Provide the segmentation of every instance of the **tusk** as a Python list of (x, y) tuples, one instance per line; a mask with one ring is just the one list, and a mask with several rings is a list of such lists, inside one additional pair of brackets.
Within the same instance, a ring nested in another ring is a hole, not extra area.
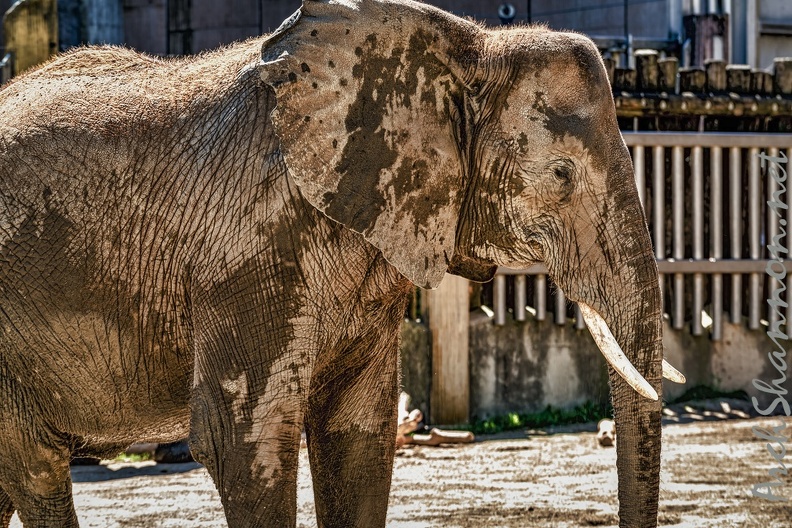
[(640, 374), (625, 355), (602, 317), (591, 307), (583, 303), (578, 303), (582, 315), (589, 329), (591, 334), (606, 360), (623, 378), (628, 384), (640, 394), (652, 400), (658, 400), (657, 392)]
[(663, 358), (662, 367), (662, 373), (663, 377), (673, 382), (677, 383), (682, 384), (686, 383), (686, 379), (684, 375), (664, 359)]

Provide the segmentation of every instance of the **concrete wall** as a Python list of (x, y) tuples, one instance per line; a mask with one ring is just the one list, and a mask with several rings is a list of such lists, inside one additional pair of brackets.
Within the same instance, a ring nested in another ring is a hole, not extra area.
[[(624, 1), (602, 0), (531, 0), (533, 21), (546, 22), (552, 29), (571, 29), (583, 32), (591, 36), (624, 36)], [(645, 0), (629, 0), (627, 10), (629, 31), (635, 38), (666, 39), (669, 35), (670, 24), (668, 0), (658, 0), (650, 3)]]
[[(623, 34), (623, 11), (621, 2), (615, 3), (611, 0), (532, 0), (533, 21), (545, 22), (555, 29), (572, 29), (600, 34), (617, 36)], [(220, 2), (205, 0), (192, 0), (192, 12), (197, 16), (203, 13), (210, 17), (208, 26), (215, 28), (226, 25), (233, 31), (247, 32), (247, 26), (257, 26), (257, 14), (252, 11), (261, 9), (262, 25), (265, 32), (274, 31), (283, 20), (300, 6), (300, 0), (235, 0), (228, 2)], [(643, 0), (630, 0), (629, 21), (632, 33), (647, 38), (666, 38), (668, 31), (668, 9), (666, 0), (648, 3)], [(428, 3), (462, 16), (469, 16), (493, 25), (499, 25), (498, 9), (504, 0), (429, 0)], [(526, 22), (528, 15), (527, 2), (510, 0), (516, 11), (515, 21)], [(160, 0), (126, 0), (128, 6), (157, 2)], [(244, 17), (236, 21), (234, 12)], [(206, 42), (213, 40), (207, 36)]]
[(154, 54), (171, 54), (196, 53), (236, 41), (272, 31), (302, 4), (300, 0), (231, 0), (220, 2), (213, 0), (171, 0), (169, 14), (167, 0), (124, 0), (124, 27), (127, 46)]
[(607, 372), (604, 361), (587, 330), (575, 330), (571, 320), (565, 327), (531, 320), (524, 323), (510, 321), (504, 326), (495, 326), (485, 314), (479, 313), (472, 317), (470, 328), (470, 399), (471, 419), (483, 418), (515, 411), (540, 411), (548, 405), (556, 407), (570, 407), (590, 401), (608, 403)]
[[(792, 37), (789, 36), (788, 31), (792, 30), (792, 3), (787, 0), (759, 0), (748, 5), (756, 9), (757, 13), (748, 13), (750, 27), (753, 31), (747, 37), (756, 39), (756, 44), (749, 43), (749, 61), (752, 66), (760, 68), (772, 68), (774, 57), (787, 57), (792, 55)], [(784, 25), (787, 33), (782, 35), (775, 34), (771, 31), (766, 31), (763, 27), (767, 23)]]
[(63, 50), (83, 44), (113, 44), (118, 45), (124, 43), (124, 0), (58, 0), (58, 19), (59, 49)]
[[(756, 396), (764, 408), (775, 398), (756, 389), (752, 380), (757, 379), (770, 383), (780, 377), (779, 371), (775, 368), (768, 356), (770, 352), (777, 349), (773, 343), (766, 335), (766, 327), (754, 332), (747, 330), (747, 325), (737, 325), (724, 322), (723, 339), (719, 342), (712, 342), (705, 338), (695, 338), (687, 332), (672, 331), (666, 326), (664, 341), (666, 357), (687, 376), (687, 384), (683, 386), (667, 383), (664, 389), (668, 398), (674, 398), (689, 388), (699, 385), (709, 385), (724, 391), (744, 390), (751, 396)], [(792, 391), (792, 380), (787, 379), (780, 385), (788, 391)], [(786, 340), (780, 343), (786, 345), (790, 342)]]
[(257, 35), (260, 31), (258, 0), (237, 0), (230, 2), (219, 2), (212, 0), (192, 0), (190, 18), (193, 37), (193, 53), (203, 50), (215, 48), (223, 44)]
[(125, 44), (130, 47), (153, 54), (164, 55), (167, 51), (167, 0), (124, 0), (124, 18)]
[[(503, 327), (493, 326), (491, 318), (479, 311), (471, 314), (469, 363), (471, 420), (514, 412), (537, 412), (549, 405), (556, 407), (572, 407), (588, 401), (605, 404), (609, 398), (606, 364), (587, 330), (576, 330), (571, 320), (565, 327), (530, 319), (524, 323), (510, 321)], [(724, 323), (724, 336), (721, 342), (712, 342), (706, 337), (694, 337), (687, 331), (675, 331), (666, 323), (664, 330), (665, 357), (686, 375), (688, 381), (684, 386), (664, 381), (663, 397), (666, 401), (674, 399), (693, 387), (704, 385), (726, 392), (744, 390), (751, 396), (757, 396), (763, 409), (776, 398), (756, 389), (752, 380), (759, 379), (769, 383), (781, 376), (767, 356), (774, 349), (772, 341), (766, 336), (766, 330), (752, 332), (747, 330), (747, 326)], [(431, 337), (426, 327), (407, 321), (403, 330), (402, 355), (402, 378), (404, 389), (413, 396), (414, 405), (427, 414), (431, 374)], [(792, 392), (792, 380), (786, 379), (780, 386)]]
[[(189, 52), (194, 53), (259, 34), (260, 30), (270, 32), (301, 5), (301, 0), (193, 0), (182, 3), (189, 8), (191, 39)], [(532, 0), (533, 20), (545, 22), (555, 29), (573, 29), (594, 34), (623, 35), (621, 2), (615, 7), (612, 0), (538, 0)], [(167, 0), (113, 0), (123, 4), (123, 32), (126, 45), (148, 53), (165, 54), (168, 48), (167, 41)], [(648, 38), (665, 38), (667, 34), (667, 0), (647, 4), (642, 0), (629, 0), (636, 5), (629, 10), (631, 33)], [(499, 25), (498, 9), (504, 0), (430, 0), (429, 3), (461, 16), (469, 16), (492, 25)], [(525, 22), (528, 16), (527, 3), (510, 0), (516, 11), (515, 22)], [(0, 8), (4, 12), (14, 0), (0, 0)], [(87, 0), (60, 0), (77, 4)], [(2, 28), (0, 28), (0, 42), (2, 42)]]

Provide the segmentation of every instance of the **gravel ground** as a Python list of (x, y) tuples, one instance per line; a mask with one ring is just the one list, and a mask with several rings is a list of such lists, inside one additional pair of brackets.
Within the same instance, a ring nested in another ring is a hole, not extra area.
[[(590, 425), (566, 430), (520, 432), (482, 438), (474, 444), (445, 447), (409, 447), (402, 449), (396, 459), (390, 504), (388, 527), (548, 527), (617, 526), (616, 449), (598, 447)], [(702, 528), (792, 526), (792, 508), (789, 503), (765, 501), (751, 496), (751, 484), (768, 480), (767, 470), (775, 465), (763, 442), (752, 435), (751, 426), (758, 425), (767, 428), (778, 423), (778, 418), (706, 421), (696, 416), (687, 423), (674, 423), (664, 426), (664, 441), (660, 525)], [(75, 504), (83, 528), (139, 527), (168, 528), (226, 527), (218, 495), (206, 471), (197, 464), (159, 464), (145, 462), (73, 467)], [(316, 526), (306, 449), (301, 450), (300, 462), (298, 527)], [(782, 492), (791, 496), (790, 476)], [(21, 526), (16, 516), (10, 525), (14, 528)]]

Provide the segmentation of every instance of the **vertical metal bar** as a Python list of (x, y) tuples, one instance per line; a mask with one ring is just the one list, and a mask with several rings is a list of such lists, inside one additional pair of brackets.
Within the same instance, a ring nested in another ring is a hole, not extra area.
[[(749, 153), (749, 243), (750, 259), (755, 260), (761, 260), (761, 230), (762, 226), (761, 209), (762, 205), (761, 196), (761, 178), (759, 152), (759, 148), (750, 148)], [(762, 305), (760, 298), (761, 292), (761, 281), (762, 275), (758, 273), (751, 273), (749, 279), (749, 328), (753, 330), (758, 329), (760, 325), (760, 317)]]
[[(785, 230), (787, 234), (784, 240), (785, 247), (789, 248), (792, 243), (792, 238), (789, 234), (792, 229), (792, 189), (789, 188), (792, 183), (787, 179), (786, 202), (788, 207), (787, 210)], [(788, 274), (786, 280), (786, 296), (785, 298), (787, 303), (785, 332), (788, 336), (792, 330), (789, 326), (792, 322), (792, 274)], [(790, 161), (780, 167), (779, 171), (783, 170), (788, 176), (790, 167)], [(786, 151), (787, 160), (792, 160), (792, 147)]]
[(645, 193), (646, 189), (645, 172), (645, 151), (643, 146), (633, 146), (633, 158), (635, 181), (641, 205), (645, 208)]
[[(700, 260), (704, 259), (704, 211), (705, 207), (704, 194), (703, 147), (696, 146), (691, 149), (692, 179), (693, 237), (693, 260)], [(703, 273), (695, 273), (693, 278), (694, 282), (693, 311), (691, 333), (696, 336), (701, 335), (703, 330), (702, 323), (703, 300), (704, 296), (703, 289)]]
[(577, 330), (582, 330), (586, 328), (586, 325), (579, 307), (576, 303), (575, 308), (575, 326)]
[[(741, 151), (739, 147), (730, 147), (729, 174), (729, 208), (731, 249), (730, 254), (731, 259), (741, 259), (742, 253), (742, 174), (741, 170), (742, 164)], [(731, 278), (731, 323), (736, 324), (741, 323), (742, 313), (742, 278), (741, 274), (734, 273)]]
[(514, 278), (514, 319), (521, 322), (526, 320), (527, 290), (527, 277), (524, 275), (516, 275)]
[(494, 319), (495, 325), (502, 326), (506, 324), (506, 275), (495, 275), (493, 289)]
[[(767, 211), (766, 240), (765, 245), (771, 245), (773, 240), (779, 233), (779, 217), (777, 212), (768, 206)], [(767, 182), (767, 202), (773, 200), (773, 194), (779, 189), (775, 178), (771, 177), (770, 172), (770, 164), (766, 162), (765, 175)], [(767, 319), (771, 328), (779, 321), (779, 313), (767, 303)], [(766, 298), (782, 285), (776, 279), (767, 276), (768, 294)], [(778, 157), (780, 151), (776, 148), (771, 148), (768, 152), (769, 157)], [(768, 254), (768, 259), (772, 257)]]
[[(665, 252), (665, 155), (663, 146), (653, 146), (653, 179), (652, 183), (653, 189), (653, 229), (655, 250), (656, 258), (663, 261), (666, 257)], [(661, 294), (661, 303), (664, 298), (664, 274), (659, 274), (659, 283)]]
[(539, 321), (544, 321), (546, 318), (546, 309), (547, 305), (546, 294), (547, 292), (546, 275), (540, 274), (535, 276), (534, 288), (535, 288), (536, 318)]
[(263, 16), (264, 12), (263, 0), (258, 0), (257, 5), (257, 15), (258, 19), (259, 35), (264, 35), (265, 32)]
[[(685, 199), (684, 188), (684, 148), (675, 145), (672, 149), (672, 200), (673, 216), (672, 220), (673, 234), (673, 257), (678, 260), (684, 259), (685, 246), (684, 203)], [(674, 303), (672, 323), (674, 329), (681, 329), (684, 325), (684, 275), (680, 273), (674, 273)]]
[(559, 289), (557, 288), (555, 298), (555, 323), (560, 326), (566, 325), (566, 298), (564, 293)]
[[(722, 225), (723, 215), (722, 198), (723, 176), (722, 147), (713, 147), (711, 151), (710, 170), (710, 188), (711, 192), (710, 209), (711, 257), (719, 261), (723, 256), (723, 229)], [(721, 274), (713, 274), (712, 279), (712, 341), (720, 341), (722, 337), (723, 301), (723, 279)]]

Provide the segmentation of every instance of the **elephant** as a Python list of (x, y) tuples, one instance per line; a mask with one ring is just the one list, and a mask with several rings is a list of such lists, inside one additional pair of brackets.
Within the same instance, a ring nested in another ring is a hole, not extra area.
[(493, 30), (411, 0), (307, 0), (276, 32), (195, 57), (165, 60), (117, 47), (79, 47), (22, 76), (0, 90), (0, 452), (0, 528), (17, 512), (26, 527), (77, 527), (71, 492), (69, 457), (110, 455), (138, 440), (168, 442), (189, 435), (192, 453), (207, 469), (217, 486), (229, 527), (296, 525), (296, 477), (301, 430), (306, 432), (319, 526), (385, 526), (394, 452), (399, 381), (398, 332), (412, 287), (436, 288), (447, 271), (475, 281), (489, 281), (499, 265), (520, 269), (542, 261), (569, 299), (577, 301), (607, 360), (618, 434), (620, 526), (656, 527), (661, 443), (662, 318), (658, 274), (628, 152), (619, 131), (609, 81), (597, 48), (584, 36), (534, 27)]

